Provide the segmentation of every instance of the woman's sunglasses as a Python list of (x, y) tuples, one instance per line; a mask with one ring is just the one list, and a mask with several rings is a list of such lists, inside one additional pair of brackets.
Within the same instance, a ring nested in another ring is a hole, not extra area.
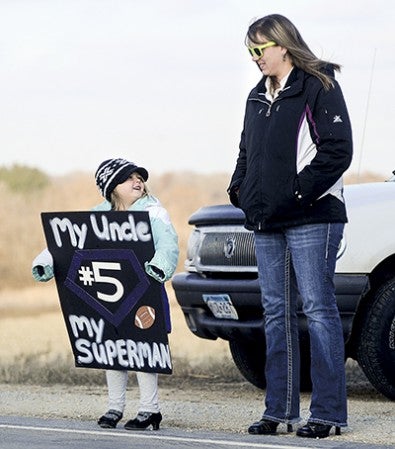
[(269, 47), (275, 46), (277, 45), (274, 41), (270, 41), (266, 43), (265, 44), (253, 47), (247, 47), (249, 52), (250, 53), (252, 57), (257, 57), (259, 58), (263, 56), (264, 52), (265, 49)]

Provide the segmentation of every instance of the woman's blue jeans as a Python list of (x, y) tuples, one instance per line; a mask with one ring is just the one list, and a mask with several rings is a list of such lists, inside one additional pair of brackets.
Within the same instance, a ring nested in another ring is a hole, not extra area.
[(297, 303), (298, 290), (303, 302), (303, 311), (307, 318), (310, 341), (312, 390), (309, 421), (321, 424), (343, 426), (347, 426), (347, 406), (345, 372), (344, 343), (341, 323), (335, 298), (334, 277), (337, 251), (342, 237), (344, 225), (339, 223), (303, 225), (287, 228), (277, 232), (255, 233), (257, 263), (265, 318), (266, 348), (266, 393), (264, 418), (277, 422), (292, 423), (300, 421), (300, 359), (298, 337)]

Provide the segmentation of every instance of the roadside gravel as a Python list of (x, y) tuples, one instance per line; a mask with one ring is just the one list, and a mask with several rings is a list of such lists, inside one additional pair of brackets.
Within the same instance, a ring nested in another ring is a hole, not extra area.
[[(189, 431), (195, 429), (244, 433), (249, 425), (260, 418), (263, 407), (263, 392), (244, 381), (230, 383), (217, 381), (204, 376), (170, 380), (171, 376), (161, 376), (160, 397), (164, 419), (162, 423), (163, 428), (179, 428)], [(66, 418), (86, 420), (96, 420), (106, 409), (106, 389), (102, 387), (72, 387), (60, 385), (42, 387), (21, 385), (0, 384), (0, 393), (1, 415), (14, 416), (26, 416), (46, 418)], [(339, 443), (356, 442), (370, 444), (395, 445), (395, 403), (376, 393), (363, 378), (356, 378), (349, 388), (349, 427), (343, 429), (342, 436), (337, 438), (333, 433), (329, 438)], [(138, 392), (134, 374), (130, 375), (129, 387), (127, 395), (127, 407), (124, 420), (129, 419), (135, 415), (138, 404), (137, 400)], [(309, 394), (303, 393), (301, 398), (302, 418), (308, 418)], [(278, 431), (288, 438), (294, 438), (294, 434), (286, 434), (285, 426), (280, 426)]]

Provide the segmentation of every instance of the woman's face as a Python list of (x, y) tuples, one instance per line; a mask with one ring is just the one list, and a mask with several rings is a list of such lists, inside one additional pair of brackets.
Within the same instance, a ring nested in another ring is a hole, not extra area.
[(143, 178), (137, 172), (133, 172), (126, 181), (117, 185), (114, 190), (115, 194), (121, 203), (127, 208), (140, 198), (145, 194), (145, 190)]
[[(270, 44), (274, 41), (271, 41), (264, 36), (260, 34), (256, 36), (258, 43), (249, 42), (249, 48), (251, 48), (253, 53), (252, 60), (256, 62), (261, 72), (266, 76), (278, 77), (282, 74), (283, 64), (283, 54), (285, 53), (284, 48), (278, 45)], [(269, 44), (265, 49), (261, 47), (266, 44)], [(256, 51), (254, 51), (254, 47), (258, 47)], [(257, 57), (256, 53), (261, 54)]]

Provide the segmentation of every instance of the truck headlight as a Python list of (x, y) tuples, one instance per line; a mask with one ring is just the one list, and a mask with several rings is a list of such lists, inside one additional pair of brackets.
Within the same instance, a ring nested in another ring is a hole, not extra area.
[(197, 256), (198, 251), (200, 243), (201, 235), (200, 231), (196, 229), (191, 233), (188, 242), (186, 254), (187, 258), (185, 265), (187, 269), (193, 266), (194, 266), (195, 257)]

